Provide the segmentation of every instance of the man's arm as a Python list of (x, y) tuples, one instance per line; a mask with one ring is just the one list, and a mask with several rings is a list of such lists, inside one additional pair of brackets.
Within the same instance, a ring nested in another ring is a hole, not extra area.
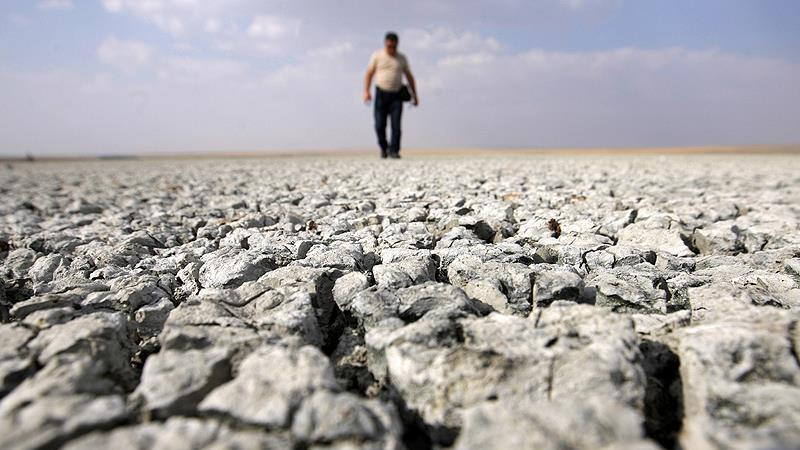
[(372, 82), (372, 80), (376, 70), (374, 66), (370, 65), (367, 70), (365, 78), (363, 99), (365, 103), (369, 102), (372, 98), (370, 90)]
[(404, 72), (412, 91), (413, 98), (411, 103), (416, 106), (419, 104), (416, 85), (413, 75), (409, 69), (405, 69)]

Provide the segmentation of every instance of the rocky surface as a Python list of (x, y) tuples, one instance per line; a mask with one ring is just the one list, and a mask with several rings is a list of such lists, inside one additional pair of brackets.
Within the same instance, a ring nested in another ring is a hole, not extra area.
[(5, 164), (0, 173), (0, 449), (179, 448), (536, 448), (798, 448), (800, 437), (800, 158), (785, 156), (697, 156), (441, 158), (384, 161), (362, 158), (280, 158), (256, 160), (134, 161)]

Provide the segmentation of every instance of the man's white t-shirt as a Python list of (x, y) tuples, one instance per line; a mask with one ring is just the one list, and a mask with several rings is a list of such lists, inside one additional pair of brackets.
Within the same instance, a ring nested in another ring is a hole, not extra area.
[(396, 92), (402, 87), (402, 78), (405, 71), (409, 69), (408, 61), (402, 53), (396, 52), (395, 56), (390, 56), (384, 48), (373, 53), (369, 62), (368, 69), (375, 69), (375, 84), (382, 90), (392, 92)]

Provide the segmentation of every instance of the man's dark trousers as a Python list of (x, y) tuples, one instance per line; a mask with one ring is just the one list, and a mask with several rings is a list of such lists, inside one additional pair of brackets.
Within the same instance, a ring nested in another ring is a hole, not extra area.
[[(375, 128), (382, 156), (394, 156), (399, 155), (401, 134), (401, 120), (403, 105), (399, 92), (389, 92), (376, 87), (374, 110)], [(386, 133), (387, 116), (390, 118), (391, 126), (391, 142), (387, 142)]]

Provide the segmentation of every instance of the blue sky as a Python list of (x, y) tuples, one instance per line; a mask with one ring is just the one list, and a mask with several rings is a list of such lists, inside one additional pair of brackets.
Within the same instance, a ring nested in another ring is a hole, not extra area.
[(423, 1), (159, 0), (10, 0), (0, 4), (0, 155), (150, 153), (373, 148), (370, 109), (359, 102), (365, 63), (387, 29), (396, 30), (420, 85), (421, 107), (405, 110), (406, 147), (578, 147), (770, 144), (800, 142), (800, 2), (789, 0), (571, 0)]

